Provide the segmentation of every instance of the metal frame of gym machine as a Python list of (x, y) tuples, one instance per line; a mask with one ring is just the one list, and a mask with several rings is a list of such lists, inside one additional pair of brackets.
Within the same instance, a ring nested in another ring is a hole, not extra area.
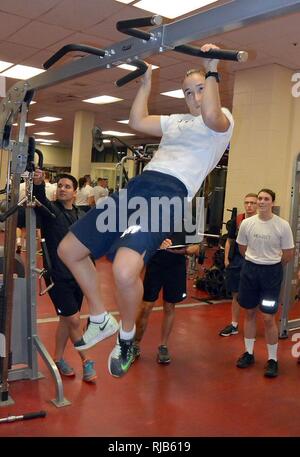
[(299, 268), (300, 242), (300, 153), (299, 153), (294, 164), (293, 171), (293, 180), (291, 190), (290, 223), (294, 237), (295, 247), (295, 253), (293, 261), (288, 263), (288, 264), (285, 268), (285, 273), (281, 293), (281, 301), (283, 305), (280, 318), (279, 335), (280, 338), (288, 338), (288, 332), (293, 330), (300, 329), (300, 318), (289, 320), (289, 314), (296, 299), (297, 291), (297, 275)]
[[(116, 66), (122, 63), (131, 63), (139, 68), (115, 83), (120, 86), (144, 73), (147, 67), (141, 60), (151, 55), (171, 50), (199, 57), (205, 57), (197, 47), (184, 45), (190, 42), (242, 27), (253, 23), (300, 10), (300, 0), (266, 0), (262, 2), (245, 0), (236, 0), (228, 3), (162, 26), (159, 20), (141, 19), (122, 21), (117, 29), (133, 37), (101, 50), (85, 46), (67, 45), (46, 62), (44, 66), (48, 71), (26, 81), (20, 81), (10, 89), (0, 105), (0, 128), (1, 148), (7, 150), (11, 160), (11, 187), (9, 208), (18, 203), (20, 178), (26, 167), (28, 150), (28, 139), (25, 133), (25, 123), (30, 102), (36, 90), (43, 89), (73, 78), (99, 70)], [(4, 328), (0, 328), (0, 357), (2, 376), (0, 405), (8, 403), (8, 373), (10, 354), (13, 295), (13, 265), (17, 217), (16, 212), (6, 221), (5, 256), (3, 284), (0, 290), (0, 311), (4, 317)], [(54, 363), (36, 334), (35, 313), (28, 323), (26, 344), (30, 359), (30, 366), (27, 375), (30, 379), (37, 379), (37, 351), (41, 354), (56, 381), (58, 396), (56, 404), (61, 407), (64, 403), (62, 388), (58, 381), (55, 371)], [(35, 308), (36, 303), (35, 292), (35, 260), (27, 272), (30, 284), (27, 288), (27, 295), (26, 305), (28, 310)], [(84, 50), (92, 55), (87, 56), (68, 64), (55, 68), (48, 69), (67, 52), (79, 49)], [(232, 60), (243, 60), (245, 53), (223, 51), (216, 53), (205, 54), (205, 56)], [(16, 141), (11, 140), (11, 127), (18, 113), (20, 113), (18, 137)], [(158, 25), (149, 32), (144, 32), (131, 27), (141, 27), (149, 25)]]

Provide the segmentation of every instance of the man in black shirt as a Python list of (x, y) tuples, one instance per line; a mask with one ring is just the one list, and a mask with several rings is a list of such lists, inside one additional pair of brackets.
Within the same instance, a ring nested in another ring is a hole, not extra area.
[(136, 329), (135, 340), (133, 346), (133, 353), (136, 360), (140, 355), (140, 343), (145, 332), (150, 314), (161, 290), (163, 291), (163, 315), (160, 340), (156, 359), (159, 364), (169, 364), (171, 360), (168, 348), (168, 342), (173, 326), (175, 315), (175, 306), (187, 297), (186, 284), (186, 256), (199, 255), (199, 244), (191, 245), (187, 245), (181, 248), (171, 249), (171, 246), (184, 245), (186, 242), (186, 232), (178, 232), (173, 234), (172, 239), (165, 239), (157, 252), (150, 260), (147, 266), (143, 283), (144, 289), (143, 300), (138, 310), (136, 322)]
[[(57, 254), (57, 246), (68, 232), (70, 226), (85, 214), (73, 204), (76, 195), (77, 181), (71, 174), (61, 174), (57, 183), (57, 199), (53, 202), (49, 201), (46, 196), (42, 170), (36, 170), (34, 178), (33, 195), (56, 217), (52, 217), (50, 213), (39, 206), (36, 210), (40, 217), (42, 236), (45, 240), (51, 263), (51, 276), (55, 285), (48, 292), (59, 317), (59, 323), (56, 331), (54, 360), (61, 374), (65, 376), (75, 376), (74, 371), (64, 359), (63, 354), (69, 337), (74, 344), (82, 339), (82, 333), (80, 319), (80, 311), (83, 299), (83, 293), (72, 274), (59, 258)], [(95, 381), (97, 376), (94, 367), (94, 361), (87, 358), (86, 348), (79, 352), (83, 365), (83, 380), (87, 382)], [(101, 321), (104, 325), (108, 320), (115, 325), (106, 325), (102, 335), (103, 339), (116, 332), (118, 327), (113, 317), (103, 309), (103, 313), (100, 315)]]

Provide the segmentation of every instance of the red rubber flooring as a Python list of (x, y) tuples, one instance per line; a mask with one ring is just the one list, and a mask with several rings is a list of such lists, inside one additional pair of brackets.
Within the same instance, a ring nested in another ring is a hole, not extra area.
[[(10, 406), (0, 407), (0, 417), (42, 410), (47, 410), (47, 418), (0, 424), (0, 437), (264, 437), (300, 437), (300, 402), (299, 391), (300, 367), (290, 353), (293, 343), (290, 338), (279, 342), (279, 357), (280, 377), (273, 379), (263, 378), (263, 368), (267, 358), (262, 322), (258, 321), (258, 331), (255, 349), (256, 364), (245, 370), (237, 369), (234, 363), (244, 350), (242, 333), (226, 338), (218, 336), (219, 330), (230, 321), (230, 304), (222, 302), (208, 305), (190, 298), (197, 293), (189, 280), (189, 294), (185, 304), (194, 302), (194, 306), (177, 309), (174, 329), (169, 344), (172, 360), (169, 366), (158, 365), (155, 359), (159, 336), (162, 311), (154, 311), (151, 315), (148, 328), (141, 346), (142, 354), (123, 378), (117, 379), (110, 376), (107, 369), (107, 357), (114, 344), (114, 336), (100, 343), (89, 352), (96, 362), (98, 378), (94, 386), (81, 381), (81, 364), (78, 353), (69, 345), (65, 356), (76, 370), (76, 378), (64, 380), (64, 395), (72, 404), (58, 409), (49, 401), (55, 397), (54, 383), (43, 361), (39, 358), (39, 367), (45, 378), (35, 381), (11, 381), (9, 393), (16, 403)], [(103, 290), (106, 304), (110, 310), (116, 310), (111, 279), (109, 262), (102, 261), (97, 264), (104, 286)], [(38, 323), (38, 335), (52, 354), (56, 321)], [(55, 316), (48, 297), (39, 298), (38, 317), (42, 319)], [(294, 312), (300, 314), (298, 304)]]

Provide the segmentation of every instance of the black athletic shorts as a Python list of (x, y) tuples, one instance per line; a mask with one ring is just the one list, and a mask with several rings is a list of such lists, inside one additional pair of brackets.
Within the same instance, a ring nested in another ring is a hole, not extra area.
[[(126, 247), (144, 255), (144, 262), (146, 265), (164, 239), (168, 238), (174, 227), (174, 205), (170, 205), (167, 209), (154, 212), (152, 206), (153, 201), (166, 196), (168, 200), (177, 197), (182, 203), (187, 194), (187, 190), (184, 184), (176, 178), (167, 174), (154, 171), (146, 171), (130, 180), (126, 189), (112, 194), (91, 210), (82, 218), (69, 228), (81, 243), (87, 247), (94, 258), (99, 258), (104, 255), (112, 260), (120, 247)], [(169, 230), (165, 231), (162, 225), (162, 219), (166, 220), (166, 214), (170, 219)], [(140, 200), (147, 203), (143, 206), (139, 205)], [(124, 229), (124, 225), (130, 228)]]
[(237, 293), (239, 289), (240, 277), (241, 270), (244, 262), (244, 258), (238, 253), (235, 253), (228, 266), (225, 270), (225, 280), (226, 290), (228, 294), (235, 293)]
[(186, 298), (186, 259), (184, 255), (168, 253), (170, 252), (161, 251), (154, 255), (147, 266), (144, 281), (144, 293), (143, 300), (146, 301), (153, 302), (157, 300), (160, 290), (163, 289), (163, 299), (167, 302), (176, 304), (180, 302)]
[(71, 316), (75, 314), (81, 310), (82, 303), (83, 299), (83, 294), (79, 286), (74, 279), (72, 280), (64, 280), (62, 281), (54, 280), (54, 286), (50, 289), (48, 293), (55, 307), (57, 315), (65, 316), (66, 317)]
[(281, 263), (270, 265), (262, 265), (253, 263), (249, 261), (245, 261), (241, 271), (240, 280), (240, 285), (238, 295), (238, 300), (241, 307), (248, 309), (252, 309), (262, 305), (263, 300), (276, 302), (271, 314), (274, 314), (278, 311), (279, 297), (283, 275), (283, 268)]

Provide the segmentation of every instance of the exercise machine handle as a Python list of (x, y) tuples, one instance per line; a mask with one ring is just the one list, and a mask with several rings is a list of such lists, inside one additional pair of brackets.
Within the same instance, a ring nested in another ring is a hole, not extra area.
[(68, 44), (64, 46), (60, 49), (43, 64), (43, 68), (47, 70), (59, 60), (66, 54), (73, 51), (79, 51), (84, 52), (89, 54), (93, 54), (102, 57), (104, 57), (106, 53), (103, 49), (98, 48), (86, 45), (79, 44), (75, 44), (71, 43), (73, 44)]
[(9, 416), (5, 418), (0, 418), (0, 423), (5, 423), (12, 422), (20, 420), (28, 420), (38, 418), (42, 418), (46, 417), (47, 414), (46, 411), (42, 411), (30, 413), (26, 413), (22, 415), (16, 416)]
[(115, 82), (116, 87), (120, 87), (137, 78), (142, 75), (146, 72), (148, 68), (147, 64), (143, 61), (138, 59), (134, 59), (130, 64), (134, 66), (139, 67), (134, 71), (129, 73)]
[(198, 57), (225, 60), (242, 62), (246, 62), (248, 58), (248, 53), (245, 51), (232, 50), (216, 49), (212, 49), (206, 52), (203, 51), (199, 48), (195, 46), (189, 45), (181, 45), (174, 47), (174, 51)]
[(151, 33), (139, 30), (133, 27), (155, 26), (154, 25), (158, 26), (162, 24), (162, 17), (158, 15), (153, 15), (155, 16), (141, 18), (131, 19), (117, 22), (116, 26), (117, 30), (125, 34), (138, 38), (148, 41), (151, 39), (152, 35)]

